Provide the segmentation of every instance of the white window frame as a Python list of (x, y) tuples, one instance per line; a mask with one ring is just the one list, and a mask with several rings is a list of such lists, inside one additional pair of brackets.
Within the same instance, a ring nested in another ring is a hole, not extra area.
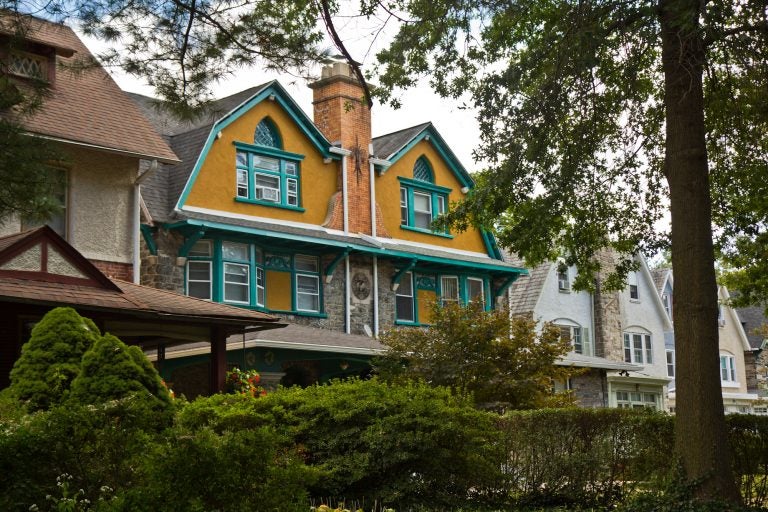
[[(238, 263), (227, 261), (222, 263), (223, 301), (227, 303), (242, 304), (250, 304), (250, 265), (246, 263)], [(246, 272), (246, 279), (244, 283), (240, 282), (230, 281), (227, 280), (227, 266), (232, 266), (245, 268)], [(227, 286), (230, 285), (240, 287), (245, 287), (246, 291), (246, 300), (244, 301), (234, 300), (227, 298)]]
[[(212, 258), (213, 247), (212, 240), (198, 240), (187, 253), (187, 257), (194, 258), (198, 257), (203, 258)], [(203, 246), (207, 247), (205, 251), (199, 251), (195, 249)]]
[[(440, 275), (440, 299), (442, 304), (452, 303), (459, 304), (461, 299), (460, 282), (459, 277), (454, 275)], [(454, 298), (445, 298), (445, 290), (446, 288), (444, 284), (447, 281), (455, 281), (456, 297)]]
[[(296, 310), (303, 312), (312, 312), (316, 313), (320, 311), (321, 306), (320, 295), (321, 288), (319, 275), (315, 275), (297, 272), (295, 275), (296, 282), (295, 286), (296, 300)], [(315, 309), (300, 308), (299, 296), (316, 297), (317, 303), (317, 308)], [(300, 278), (305, 278), (313, 280), (317, 291), (313, 293), (300, 290), (299, 282)]]
[[(400, 281), (400, 285), (395, 292), (395, 316), (397, 321), (415, 323), (416, 321), (416, 296), (413, 275), (413, 273), (409, 271), (404, 273)], [(398, 307), (398, 299), (406, 299), (410, 300), (410, 318), (400, 318), (398, 315), (399, 308)], [(410, 283), (410, 294), (403, 293), (403, 287), (402, 285), (404, 281)]]
[(467, 302), (474, 302), (473, 298), (470, 293), (470, 287), (469, 283), (471, 282), (480, 283), (480, 302), (485, 305), (485, 288), (484, 284), (485, 284), (484, 280), (479, 278), (473, 277), (466, 277), (467, 285)]
[[(413, 205), (414, 214), (413, 212), (414, 223), (414, 227), (419, 229), (430, 230), (431, 228), (431, 224), (434, 219), (432, 209), (432, 194), (416, 191), (414, 191), (413, 194), (414, 198)], [(427, 199), (428, 210), (422, 210), (418, 209), (416, 205), (417, 201), (415, 200), (416, 196), (421, 196)], [(429, 217), (429, 221), (427, 226), (422, 226), (418, 225), (418, 214)]]
[[(212, 300), (212, 262), (208, 260), (187, 260), (186, 276), (187, 280), (186, 285), (186, 295), (192, 297), (198, 298), (202, 300)], [(203, 264), (208, 266), (208, 280), (190, 279), (190, 268), (191, 263), (196, 265)], [(189, 295), (190, 283), (205, 283), (208, 282), (208, 297), (206, 298)]]
[(728, 354), (720, 354), (720, 369), (721, 383), (724, 385), (731, 385), (738, 384), (738, 376), (736, 371), (735, 356)]
[[(236, 171), (236, 193), (237, 197), (245, 198), (249, 198), (249, 179), (247, 170), (238, 168)], [(241, 183), (241, 177), (245, 179)]]
[(676, 368), (675, 354), (675, 350), (671, 349), (666, 349), (666, 360), (667, 376), (671, 378), (675, 378)]
[(639, 282), (637, 270), (629, 273), (628, 280), (628, 284), (630, 300), (640, 302), (639, 289), (638, 282)]
[(662, 296), (662, 301), (664, 308), (668, 315), (671, 320), (672, 318), (672, 298), (670, 294), (665, 292)]
[[(34, 53), (21, 51), (12, 51), (9, 55), (7, 68), (9, 73), (16, 76), (37, 80), (50, 81), (49, 72), (50, 71), (49, 58), (45, 56)], [(39, 75), (25, 73), (19, 64), (23, 59), (39, 65)]]
[[(281, 202), (280, 177), (276, 175), (256, 172), (253, 173), (254, 179), (254, 199), (260, 201), (268, 202), (278, 204)], [(268, 179), (277, 181), (277, 187), (271, 187), (257, 185), (257, 180), (259, 177), (268, 178)], [(276, 199), (266, 199), (263, 197), (259, 197), (259, 193), (263, 195), (263, 190), (274, 190), (276, 195)]]
[(401, 225), (408, 225), (408, 219), (409, 215), (408, 206), (408, 191), (406, 187), (400, 186), (400, 205), (401, 221)]
[(661, 396), (657, 393), (644, 391), (616, 390), (614, 394), (618, 408), (640, 409), (647, 408), (657, 410), (661, 408), (660, 400)]
[(571, 291), (570, 284), (570, 275), (569, 268), (565, 267), (562, 271), (558, 268), (557, 271), (558, 291), (560, 292), (567, 293)]
[(265, 307), (266, 298), (265, 287), (265, 271), (263, 267), (257, 264), (256, 269), (256, 295), (255, 297), (256, 305), (261, 307)]
[(623, 334), (623, 339), (624, 361), (637, 364), (653, 364), (653, 342), (651, 334), (638, 332), (626, 331)]

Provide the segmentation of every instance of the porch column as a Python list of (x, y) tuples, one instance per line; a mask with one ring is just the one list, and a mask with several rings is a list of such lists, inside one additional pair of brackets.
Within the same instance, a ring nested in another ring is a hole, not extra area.
[(211, 329), (211, 335), (210, 339), (211, 345), (211, 384), (210, 389), (212, 394), (223, 390), (225, 382), (227, 369), (226, 350), (226, 332), (224, 328), (219, 326), (213, 326)]

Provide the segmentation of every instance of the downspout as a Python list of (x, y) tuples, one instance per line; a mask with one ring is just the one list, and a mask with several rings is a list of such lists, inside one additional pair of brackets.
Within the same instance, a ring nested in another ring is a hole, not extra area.
[(350, 302), (351, 296), (350, 269), (349, 255), (345, 256), (345, 331), (347, 334), (351, 334), (351, 306)]
[(133, 281), (136, 285), (140, 283), (140, 268), (141, 264), (140, 251), (141, 222), (140, 218), (141, 214), (141, 183), (154, 173), (158, 167), (158, 161), (154, 159), (147, 170), (136, 178), (134, 182), (134, 189), (133, 193), (134, 197), (133, 228), (132, 238), (133, 246)]
[(351, 154), (351, 151), (338, 147), (333, 146), (329, 148), (329, 152), (339, 155), (342, 155), (342, 193), (343, 215), (343, 229), (345, 234), (349, 234), (348, 202), (347, 177), (348, 171), (347, 158), (345, 158)]
[[(375, 165), (380, 165), (385, 169), (392, 163), (387, 160), (383, 160), (370, 157), (369, 162), (370, 196), (371, 224), (371, 235), (375, 240), (377, 237), (376, 206), (375, 177)], [(373, 332), (374, 339), (378, 339), (379, 333), (379, 311), (378, 282), (378, 257), (374, 254), (372, 263), (373, 269)], [(369, 143), (369, 155), (373, 154), (373, 145)]]
[(374, 339), (378, 339), (379, 333), (379, 322), (378, 299), (378, 256), (374, 255), (373, 258), (373, 316), (374, 330), (373, 328)]

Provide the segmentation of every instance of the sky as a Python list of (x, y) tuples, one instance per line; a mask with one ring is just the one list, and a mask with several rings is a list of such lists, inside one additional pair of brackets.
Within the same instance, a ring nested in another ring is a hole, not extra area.
[[(479, 169), (472, 156), (472, 152), (479, 142), (479, 129), (474, 110), (462, 109), (460, 101), (438, 97), (424, 80), (420, 85), (402, 93), (400, 97), (402, 106), (398, 109), (376, 102), (372, 109), (372, 130), (374, 137), (431, 121), (469, 172)], [(312, 115), (312, 93), (305, 80), (289, 75), (283, 75), (273, 72), (268, 73), (258, 68), (243, 69), (227, 80), (216, 84), (212, 91), (214, 97), (220, 98), (274, 79), (278, 80), (311, 119)], [(387, 43), (393, 32), (387, 31), (377, 35), (371, 27), (378, 21), (369, 21), (367, 27), (362, 21), (341, 21), (337, 27), (354, 59), (362, 63), (364, 72), (373, 66), (375, 51)], [(153, 96), (155, 91), (144, 82), (113, 68), (109, 72), (123, 90)], [(78, 34), (92, 53), (99, 54), (105, 47), (100, 41), (84, 36), (80, 31)], [(320, 76), (320, 65), (312, 70), (314, 75)]]

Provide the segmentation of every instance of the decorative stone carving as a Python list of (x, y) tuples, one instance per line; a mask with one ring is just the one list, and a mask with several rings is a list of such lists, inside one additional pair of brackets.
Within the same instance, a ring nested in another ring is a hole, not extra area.
[(369, 298), (371, 290), (371, 281), (369, 276), (362, 272), (357, 272), (353, 275), (352, 282), (352, 291), (354, 296), (359, 300), (363, 301)]

